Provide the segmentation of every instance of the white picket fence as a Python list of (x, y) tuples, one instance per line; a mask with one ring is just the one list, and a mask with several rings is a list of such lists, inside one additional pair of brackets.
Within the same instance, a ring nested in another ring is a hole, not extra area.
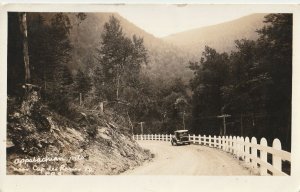
[[(220, 136), (203, 136), (189, 135), (189, 139), (193, 144), (197, 144), (217, 148), (226, 152), (231, 153), (234, 157), (242, 160), (245, 162), (246, 166), (254, 170), (259, 170), (260, 175), (286, 176), (287, 174), (283, 172), (282, 167), (282, 162), (287, 161), (291, 162), (291, 153), (290, 153), (281, 149), (281, 143), (279, 139), (274, 139), (272, 145), (273, 146), (268, 146), (266, 138), (262, 138), (259, 144), (254, 136), (250, 141), (249, 137), (242, 138), (244, 137)], [(167, 141), (171, 141), (172, 135), (170, 134), (149, 134), (147, 135), (135, 135), (132, 137), (136, 140), (150, 140)], [(268, 153), (273, 157), (271, 159), (272, 163), (268, 163)]]

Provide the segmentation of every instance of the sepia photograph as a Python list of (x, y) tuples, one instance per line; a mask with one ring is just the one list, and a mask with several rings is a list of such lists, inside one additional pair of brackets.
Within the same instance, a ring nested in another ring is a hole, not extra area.
[(254, 9), (233, 9), (226, 6), (176, 5), (119, 5), (111, 6), (101, 5), (102, 11), (7, 11), (7, 45), (6, 168), (6, 175), (97, 175), (208, 176), (283, 176), (290, 177), (292, 173), (292, 84), (293, 62), (293, 12), (261, 12)]

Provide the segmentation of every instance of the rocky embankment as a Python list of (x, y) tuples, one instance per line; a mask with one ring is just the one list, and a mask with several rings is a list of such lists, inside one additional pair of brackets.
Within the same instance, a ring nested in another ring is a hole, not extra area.
[(139, 165), (144, 161), (150, 158), (150, 153), (141, 148), (131, 137), (129, 134), (121, 130), (122, 126), (112, 120), (113, 113), (99, 115), (92, 112), (78, 112), (76, 117), (72, 120), (66, 118), (54, 112), (40, 102), (37, 92), (34, 91), (18, 106), (12, 97), (8, 101), (7, 130), (7, 174), (44, 175), (111, 175), (118, 174)]

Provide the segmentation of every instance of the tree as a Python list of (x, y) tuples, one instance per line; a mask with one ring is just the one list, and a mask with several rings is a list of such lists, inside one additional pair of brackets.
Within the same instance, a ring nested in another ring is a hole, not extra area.
[(186, 129), (185, 122), (185, 113), (187, 104), (188, 104), (186, 99), (184, 97), (180, 97), (176, 99), (175, 104), (175, 108), (179, 110), (182, 114), (182, 119), (183, 129)]
[(111, 16), (108, 22), (104, 24), (104, 31), (101, 36), (102, 38), (102, 43), (98, 51), (98, 60), (100, 63), (101, 67), (98, 67), (98, 71), (101, 72), (101, 76), (103, 76), (103, 80), (102, 84), (108, 84), (114, 90), (115, 94), (108, 94), (110, 98), (120, 99), (120, 94), (124, 87), (131, 86), (135, 86), (138, 80), (141, 67), (142, 63), (146, 63), (147, 52), (143, 44), (143, 39), (133, 36), (132, 41), (130, 38), (126, 37), (122, 30), (119, 20), (113, 16)]
[(119, 99), (120, 77), (121, 78), (122, 71), (124, 68), (124, 62), (126, 58), (127, 49), (131, 46), (126, 43), (129, 43), (128, 39), (125, 38), (121, 28), (120, 23), (114, 16), (111, 16), (109, 22), (104, 24), (104, 31), (102, 35), (102, 42), (101, 47), (98, 51), (99, 55), (99, 60), (101, 64), (104, 76), (105, 83), (109, 83), (116, 92), (116, 99)]
[(217, 126), (215, 117), (218, 112), (231, 114), (228, 124), (230, 128), (229, 134), (243, 134), (248, 136), (265, 137), (271, 142), (274, 138), (279, 138), (282, 142), (284, 148), (290, 150), (291, 124), (291, 102), (292, 80), (292, 14), (270, 14), (265, 17), (266, 25), (261, 29), (257, 31), (259, 35), (258, 40), (254, 41), (244, 39), (235, 41), (236, 45), (236, 50), (231, 53), (229, 58), (227, 54), (222, 53), (218, 53), (213, 49), (206, 47), (202, 57), (199, 62), (194, 62), (190, 63), (190, 69), (194, 71), (194, 77), (190, 83), (193, 93), (193, 126), (208, 127), (210, 130), (202, 130), (204, 134), (217, 134), (209, 131)]
[(268, 24), (260, 30), (258, 30), (260, 37), (258, 40), (258, 44), (260, 52), (259, 59), (258, 61), (262, 70), (267, 71), (271, 78), (271, 82), (267, 88), (268, 100), (266, 105), (269, 116), (269, 126), (272, 131), (269, 131), (273, 137), (277, 137), (284, 141), (286, 146), (290, 143), (291, 137), (291, 105), (292, 83), (292, 44), (293, 14), (268, 14), (265, 18), (264, 22)]
[(193, 128), (195, 133), (214, 134), (218, 134), (218, 130), (219, 124), (216, 120), (216, 116), (220, 114), (223, 107), (222, 88), (226, 85), (228, 80), (229, 66), (229, 57), (227, 53), (217, 53), (216, 50), (206, 46), (201, 58), (199, 62), (190, 62), (190, 69), (194, 71), (194, 78), (190, 80), (190, 85), (192, 89), (193, 93), (193, 97), (192, 101), (193, 105)]
[(23, 38), (23, 56), (24, 60), (25, 76), (25, 83), (29, 83), (30, 81), (30, 70), (29, 61), (28, 44), (28, 38), (27, 33), (28, 35), (27, 28), (27, 23), (26, 14), (25, 12), (21, 12), (19, 17), (20, 23), (20, 28)]
[(91, 88), (91, 81), (88, 75), (81, 70), (79, 69), (77, 72), (77, 73), (74, 80), (74, 89), (77, 94), (77, 95), (82, 94), (84, 96)]
[(24, 74), (25, 72), (24, 60), (23, 55), (23, 51), (22, 34), (20, 28), (20, 13), (10, 12), (8, 15), (8, 37), (7, 64), (8, 62), (7, 69), (7, 87), (8, 95), (12, 96), (16, 96), (20, 98), (22, 95), (21, 87), (25, 82)]
[(29, 46), (31, 65), (32, 74), (34, 83), (35, 83), (43, 88), (43, 93), (47, 93), (52, 88), (48, 86), (53, 85), (55, 88), (55, 84), (58, 83), (54, 76), (61, 69), (65, 67), (62, 66), (67, 66), (71, 58), (71, 53), (72, 47), (69, 39), (69, 35), (71, 27), (70, 21), (67, 15), (62, 13), (57, 13), (50, 17), (50, 16), (45, 15), (48, 19), (46, 23), (44, 16), (38, 13), (30, 13), (28, 19), (29, 23), (28, 28), (28, 33), (30, 37)]
[(28, 34), (30, 38), (29, 47), (31, 65), (32, 79), (33, 83), (40, 86), (45, 90), (47, 89), (47, 83), (52, 77), (52, 71), (55, 69), (51, 66), (53, 65), (52, 53), (49, 53), (49, 45), (51, 38), (49, 33), (50, 27), (46, 24), (45, 19), (41, 14), (30, 13), (28, 16)]

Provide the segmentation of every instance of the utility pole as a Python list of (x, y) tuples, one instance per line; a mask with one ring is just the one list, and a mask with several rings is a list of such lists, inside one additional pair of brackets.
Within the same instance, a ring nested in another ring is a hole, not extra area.
[(227, 117), (231, 117), (231, 115), (225, 114), (221, 115), (216, 117), (219, 118), (223, 118), (223, 125), (224, 131), (224, 135), (226, 135), (226, 119)]
[(183, 128), (185, 131), (185, 117), (184, 119), (185, 115), (185, 110), (183, 113)]
[(141, 125), (141, 133), (143, 136), (143, 124), (146, 122), (139, 122), (141, 123), (137, 123)]

